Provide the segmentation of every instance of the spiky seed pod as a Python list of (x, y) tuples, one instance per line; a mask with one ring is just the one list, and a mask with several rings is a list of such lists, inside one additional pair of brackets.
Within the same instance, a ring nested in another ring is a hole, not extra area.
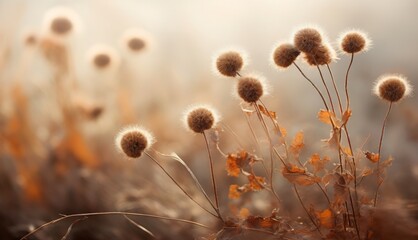
[(195, 107), (187, 111), (185, 120), (187, 127), (191, 130), (196, 133), (202, 133), (206, 130), (210, 129), (215, 126), (218, 120), (218, 116), (214, 110), (213, 110), (209, 107), (204, 106), (202, 107)]
[(319, 30), (318, 30), (314, 28), (303, 28), (296, 32), (294, 36), (294, 46), (299, 50), (302, 52), (311, 54), (315, 52), (322, 44), (322, 36)]
[(391, 102), (397, 102), (399, 101), (410, 94), (412, 89), (409, 83), (406, 78), (401, 76), (395, 75), (387, 75), (379, 78), (376, 83), (374, 89), (375, 94), (381, 98), (382, 99)]
[(223, 75), (230, 77), (235, 77), (242, 68), (244, 64), (244, 62), (243, 58), (241, 54), (235, 51), (231, 51), (223, 53), (217, 57), (216, 62), (216, 67), (219, 72)]
[(289, 43), (283, 43), (278, 46), (273, 52), (273, 60), (275, 64), (279, 67), (284, 68), (286, 68), (292, 64), (300, 54), (300, 51), (293, 45)]
[(309, 65), (313, 66), (330, 64), (336, 57), (335, 56), (335, 52), (330, 45), (322, 45), (317, 48), (316, 48), (314, 52), (310, 54), (306, 53), (304, 54), (304, 58)]
[(340, 43), (340, 47), (342, 51), (350, 54), (365, 51), (369, 48), (370, 41), (366, 34), (362, 32), (358, 31), (350, 31), (341, 35), (341, 37), (339, 41)]
[(146, 149), (149, 149), (154, 142), (154, 138), (150, 132), (141, 127), (135, 126), (130, 126), (125, 128), (116, 136), (115, 143), (118, 149), (125, 154), (128, 158), (139, 158)]
[(249, 103), (253, 103), (259, 100), (264, 93), (264, 89), (263, 84), (258, 78), (254, 77), (243, 77), (239, 79), (237, 86), (237, 90), (238, 94), (244, 101)]

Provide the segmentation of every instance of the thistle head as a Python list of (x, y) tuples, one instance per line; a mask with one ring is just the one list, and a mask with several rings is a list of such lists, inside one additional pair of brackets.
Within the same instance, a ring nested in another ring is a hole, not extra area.
[(257, 101), (265, 94), (267, 89), (264, 82), (264, 79), (254, 76), (244, 76), (239, 79), (237, 85), (237, 90), (236, 88), (239, 97), (246, 102), (251, 103), (253, 103)]
[(198, 107), (193, 107), (191, 108), (186, 112), (184, 121), (189, 129), (196, 133), (202, 133), (206, 130), (208, 130), (212, 128), (216, 125), (219, 120), (219, 118), (217, 112), (211, 108), (207, 106), (196, 106)]
[(115, 143), (118, 150), (124, 153), (127, 157), (132, 158), (139, 158), (145, 150), (149, 149), (152, 145), (154, 143), (154, 139), (151, 133), (143, 128), (138, 126), (128, 126), (120, 131), (117, 135), (115, 139)]
[(44, 18), (43, 27), (45, 32), (50, 35), (56, 37), (65, 37), (79, 30), (80, 26), (80, 21), (78, 15), (71, 9), (63, 7), (56, 7), (51, 9), (45, 14)]
[(280, 68), (286, 68), (292, 64), (300, 54), (300, 51), (293, 45), (289, 43), (283, 43), (274, 49), (273, 54), (273, 60), (276, 65)]
[(315, 52), (322, 44), (323, 38), (321, 32), (317, 28), (309, 27), (307, 28), (303, 28), (297, 31), (294, 35), (294, 46), (299, 50), (302, 52), (311, 54)]
[(340, 47), (342, 51), (349, 54), (358, 53), (363, 51), (367, 51), (370, 45), (370, 40), (367, 35), (363, 32), (359, 31), (349, 31), (342, 34), (339, 41)]
[(380, 77), (376, 82), (374, 89), (374, 93), (382, 99), (391, 102), (398, 102), (411, 93), (412, 89), (408, 81), (405, 77), (397, 75), (386, 75)]
[(107, 45), (102, 44), (98, 44), (91, 47), (88, 51), (88, 58), (89, 62), (93, 65), (93, 67), (99, 70), (112, 69), (116, 68), (119, 66), (120, 58), (119, 60), (119, 55), (116, 50), (112, 47)]
[(215, 62), (216, 68), (220, 74), (221, 74), (228, 77), (233, 77), (237, 76), (239, 71), (243, 68), (244, 64), (244, 60), (242, 54), (236, 51), (226, 51), (228, 52), (224, 52), (217, 57)]

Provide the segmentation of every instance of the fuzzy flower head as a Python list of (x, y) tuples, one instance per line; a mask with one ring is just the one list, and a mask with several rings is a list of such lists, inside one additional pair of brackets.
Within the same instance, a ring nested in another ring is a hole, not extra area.
[(128, 126), (121, 130), (117, 135), (115, 139), (115, 144), (118, 150), (123, 153), (130, 158), (139, 158), (143, 152), (151, 147), (155, 141), (151, 133), (145, 129), (139, 126)]
[(184, 118), (184, 122), (187, 128), (191, 130), (196, 133), (202, 133), (206, 130), (208, 130), (212, 128), (217, 124), (219, 120), (219, 116), (217, 113), (217, 111), (208, 106), (195, 106), (186, 111)]
[(88, 60), (93, 67), (98, 70), (117, 69), (120, 63), (120, 58), (118, 53), (113, 47), (106, 45), (102, 44), (98, 44), (91, 47), (88, 51), (87, 56)]
[(294, 39), (294, 46), (299, 50), (302, 52), (311, 54), (315, 52), (317, 48), (321, 46), (323, 41), (323, 35), (319, 29), (315, 27), (307, 27), (305, 28), (299, 29), (299, 30), (295, 32), (293, 39)]
[(362, 32), (363, 31), (351, 30), (353, 31), (348, 31), (342, 34), (341, 35), (339, 41), (341, 51), (342, 51), (349, 54), (358, 53), (360, 52), (367, 51), (370, 46), (371, 42), (366, 33)]
[(239, 79), (236, 86), (236, 90), (239, 97), (243, 100), (248, 103), (253, 103), (257, 101), (264, 95), (268, 94), (268, 88), (265, 82), (264, 78), (258, 76), (252, 75), (248, 76), (244, 76)]
[(218, 55), (215, 61), (215, 65), (218, 72), (223, 75), (229, 77), (233, 77), (237, 76), (239, 71), (243, 68), (245, 63), (243, 54), (237, 51), (225, 51)]
[(330, 64), (332, 61), (336, 59), (336, 54), (334, 49), (329, 44), (325, 44), (318, 47), (311, 53), (306, 53), (304, 54), (304, 58), (309, 65), (313, 66)]
[(274, 64), (280, 68), (286, 68), (290, 66), (296, 59), (300, 54), (300, 52), (293, 44), (287, 43), (282, 43), (277, 46), (274, 50), (272, 56)]
[(374, 89), (374, 93), (382, 99), (391, 102), (397, 102), (401, 100), (407, 96), (411, 94), (412, 88), (408, 81), (405, 77), (397, 75), (384, 75), (379, 78), (376, 82)]
[(80, 30), (80, 19), (77, 13), (72, 10), (72, 9), (64, 7), (55, 7), (46, 12), (43, 22), (43, 30), (45, 34), (55, 37), (60, 38), (64, 38)]
[(143, 30), (137, 29), (128, 29), (123, 33), (121, 41), (121, 45), (123, 49), (130, 53), (138, 53), (143, 51), (149, 49), (152, 42), (151, 37), (151, 35), (147, 32)]

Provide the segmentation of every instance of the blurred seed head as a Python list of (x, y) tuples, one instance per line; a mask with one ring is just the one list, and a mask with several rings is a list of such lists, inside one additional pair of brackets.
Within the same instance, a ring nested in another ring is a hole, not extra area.
[(412, 92), (412, 88), (408, 81), (405, 77), (398, 75), (384, 75), (379, 78), (376, 82), (374, 89), (374, 93), (382, 99), (391, 102), (397, 102), (401, 100)]
[(342, 34), (339, 40), (340, 47), (343, 52), (351, 54), (354, 53), (362, 52), (363, 51), (367, 51), (370, 45), (370, 40), (367, 35), (363, 32), (355, 30), (351, 30), (353, 31), (349, 31)]
[(89, 49), (87, 54), (88, 56), (88, 60), (92, 65), (95, 69), (102, 70), (106, 70), (113, 69), (113, 70), (119, 67), (120, 62), (120, 58), (118, 53), (113, 47), (106, 45), (102, 44), (98, 44), (98, 45), (93, 46)]
[(320, 46), (316, 48), (314, 52), (310, 54), (306, 53), (304, 54), (304, 58), (309, 65), (313, 66), (330, 64), (332, 61), (336, 59), (336, 55), (335, 51), (329, 44), (325, 44)]
[(145, 129), (139, 126), (128, 126), (120, 131), (117, 135), (115, 139), (115, 143), (118, 150), (124, 153), (127, 157), (132, 158), (139, 158), (145, 150), (149, 149), (154, 143), (154, 139), (151, 133)]
[(206, 130), (208, 130), (212, 128), (216, 125), (219, 120), (219, 116), (215, 110), (208, 106), (195, 106), (197, 107), (193, 107), (186, 111), (184, 120), (186, 127), (196, 133), (202, 133)]
[(129, 29), (124, 32), (122, 36), (121, 43), (122, 48), (126, 50), (128, 52), (134, 53), (138, 53), (143, 51), (149, 49), (152, 42), (150, 34), (144, 31), (145, 30), (135, 29)]
[(47, 35), (60, 38), (64, 38), (80, 30), (80, 19), (77, 13), (70, 8), (62, 7), (56, 7), (47, 11), (44, 17), (43, 26), (44, 31)]
[(243, 55), (237, 51), (227, 51), (222, 53), (217, 57), (215, 62), (216, 68), (220, 74), (221, 74), (228, 77), (233, 77), (237, 76), (238, 72), (243, 68), (245, 62), (244, 61)]
[(253, 103), (257, 101), (265, 94), (266, 94), (266, 87), (262, 78), (254, 76), (244, 76), (246, 77), (241, 77), (238, 81), (236, 91), (237, 89), (238, 96), (246, 102), (251, 103)]
[(300, 51), (293, 45), (289, 43), (283, 43), (274, 49), (273, 54), (273, 60), (276, 65), (280, 68), (286, 68), (290, 66), (296, 59), (300, 54)]
[(308, 28), (303, 28), (297, 31), (294, 35), (294, 46), (302, 52), (312, 54), (322, 45), (323, 37), (320, 30), (318, 28), (310, 27), (306, 27)]

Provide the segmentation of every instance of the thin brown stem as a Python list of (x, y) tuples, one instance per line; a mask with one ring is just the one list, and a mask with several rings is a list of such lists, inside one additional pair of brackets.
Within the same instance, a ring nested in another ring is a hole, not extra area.
[(215, 199), (216, 208), (220, 218), (223, 219), (220, 217), (219, 210), (219, 202), (218, 198), (217, 187), (214, 172), (213, 161), (206, 134), (203, 131), (203, 134), (205, 141), (206, 146), (209, 158), (210, 163), (210, 167), (212, 183)]
[(313, 218), (309, 213), (309, 212), (304, 204), (302, 200), (295, 184), (293, 184), (293, 187), (299, 201), (309, 218), (314, 225), (321, 236), (322, 238), (323, 236), (323, 235), (319, 227), (316, 222), (315, 222)]
[(200, 223), (188, 220), (168, 217), (149, 214), (136, 213), (126, 212), (95, 212), (93, 213), (85, 213), (77, 214), (65, 215), (61, 217), (51, 221), (43, 224), (32, 231), (21, 238), (19, 239), (22, 240), (26, 239), (30, 236), (34, 234), (44, 228), (51, 225), (62, 221), (71, 218), (89, 217), (98, 216), (118, 215), (122, 216), (126, 215), (127, 216), (135, 216), (152, 218), (166, 220), (174, 221), (191, 224), (197, 226), (208, 229), (213, 230), (210, 227)]
[(348, 89), (348, 80), (349, 72), (351, 68), (354, 58), (354, 53), (352, 53), (351, 56), (350, 62), (348, 68), (346, 72), (345, 82), (345, 86), (346, 102), (346, 110), (348, 110), (350, 106), (350, 101)]
[[(199, 203), (183, 188), (174, 178), (152, 155), (148, 154), (150, 153), (145, 152), (145, 154), (157, 164), (163, 171), (176, 185), (188, 198), (194, 202), (201, 208), (210, 214), (215, 217), (220, 217), (210, 211)], [(215, 211), (217, 210), (215, 209), (214, 209)]]
[(302, 75), (315, 89), (320, 96), (327, 111), (329, 111), (329, 108), (323, 95), (316, 85), (312, 82), (312, 80), (308, 78), (298, 65), (295, 62), (293, 63), (294, 65), (299, 71)]
[(334, 90), (336, 94), (338, 101), (341, 117), (343, 112), (342, 105), (342, 104), (338, 89), (336, 85), (336, 83), (331, 69), (329, 65), (330, 64), (326, 64), (327, 68), (331, 78)]
[(325, 88), (331, 105), (331, 110), (332, 108), (333, 113), (335, 113), (335, 111), (331, 95), (329, 91), (329, 89), (326, 83), (321, 70), (319, 66), (320, 65), (316, 65), (317, 68), (319, 72), (321, 80)]
[(375, 208), (377, 204), (378, 192), (382, 181), (379, 179), (381, 178), (380, 173), (380, 168), (381, 154), (381, 150), (383, 139), (385, 128), (387, 121), (389, 115), (392, 107), (393, 102), (390, 102), (387, 112), (382, 125), (381, 133), (378, 150), (378, 154), (377, 171), (377, 178), (378, 184), (375, 195), (374, 202), (374, 206)]

